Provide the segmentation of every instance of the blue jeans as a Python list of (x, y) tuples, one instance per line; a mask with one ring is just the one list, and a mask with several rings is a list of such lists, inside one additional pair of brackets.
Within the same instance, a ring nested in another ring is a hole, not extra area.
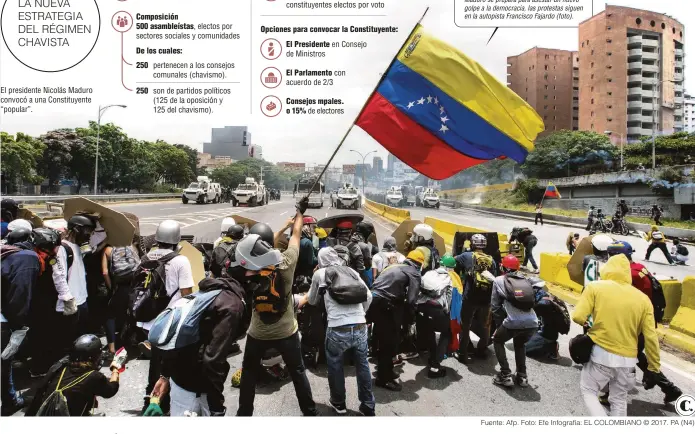
[(350, 349), (354, 349), (356, 376), (358, 388), (358, 397), (361, 403), (372, 409), (375, 409), (375, 400), (372, 391), (372, 378), (368, 361), (368, 336), (366, 324), (355, 324), (327, 329), (325, 343), (331, 402), (336, 405), (345, 405), (346, 396), (344, 370), (344, 353)]

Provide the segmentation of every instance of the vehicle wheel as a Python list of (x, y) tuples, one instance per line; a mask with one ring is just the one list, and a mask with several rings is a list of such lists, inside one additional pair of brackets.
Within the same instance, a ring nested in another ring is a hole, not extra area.
[(624, 237), (625, 236), (629, 235), (630, 231), (626, 224), (623, 223), (621, 226), (621, 233)]
[(189, 203), (188, 202), (188, 199), (185, 197), (182, 198), (182, 203), (185, 204)]
[(218, 202), (218, 198), (216, 195), (212, 202), (213, 204), (217, 204)]
[(436, 208), (439, 209), (440, 208), (440, 204), (438, 203), (437, 202)]
[(604, 225), (604, 232), (608, 233), (612, 233), (613, 231), (613, 226), (612, 222), (605, 222)]

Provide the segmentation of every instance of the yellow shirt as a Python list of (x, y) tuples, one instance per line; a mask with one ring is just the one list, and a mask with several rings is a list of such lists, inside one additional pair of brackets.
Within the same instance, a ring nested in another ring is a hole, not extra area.
[(645, 341), (645, 350), (651, 372), (660, 372), (660, 355), (652, 304), (648, 297), (632, 285), (630, 263), (623, 254), (611, 257), (601, 269), (601, 280), (589, 283), (583, 293), (572, 315), (572, 320), (582, 326), (590, 314), (593, 319), (593, 326), (589, 329), (588, 334), (596, 345), (611, 353), (626, 357), (637, 358), (638, 335), (643, 334)]

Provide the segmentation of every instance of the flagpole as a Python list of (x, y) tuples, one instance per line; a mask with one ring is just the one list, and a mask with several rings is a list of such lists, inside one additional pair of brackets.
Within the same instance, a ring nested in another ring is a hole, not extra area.
[(413, 28), (405, 40), (392, 59), (389, 65), (365, 101), (361, 109), (344, 135), (333, 153), (325, 166), (307, 194), (308, 197), (320, 180), (338, 152), (359, 118), (366, 108), (368, 103), (372, 96), (385, 79), (388, 72), (397, 60), (399, 54), (408, 43), (423, 19), (429, 10), (429, 6), (428, 6), (421, 17), (413, 27)]

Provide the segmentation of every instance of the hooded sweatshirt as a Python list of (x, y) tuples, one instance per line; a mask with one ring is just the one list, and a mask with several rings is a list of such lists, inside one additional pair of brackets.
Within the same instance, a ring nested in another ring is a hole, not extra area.
[(396, 241), (394, 237), (389, 237), (384, 240), (382, 251), (374, 255), (372, 259), (372, 268), (376, 270), (379, 275), (387, 266), (397, 263), (402, 263), (406, 260), (405, 256), (400, 253), (396, 250)]
[(206, 278), (199, 283), (200, 293), (221, 289), (220, 293), (204, 312), (200, 322), (200, 343), (182, 349), (171, 357), (165, 357), (162, 367), (162, 375), (169, 377), (180, 387), (191, 392), (206, 394), (210, 410), (221, 411), (224, 405), (224, 385), (231, 366), (227, 361), (232, 345), (239, 336), (244, 312), (244, 290), (236, 280), (230, 278), (218, 279)]
[[(309, 304), (316, 305), (320, 302), (322, 293), (326, 309), (328, 323), (328, 327), (337, 327), (355, 324), (366, 324), (365, 315), (372, 300), (372, 295), (357, 272), (351, 268), (343, 266), (343, 262), (333, 248), (328, 247), (320, 250), (318, 254), (318, 259), (319, 269), (313, 274), (311, 287), (307, 295)], [(364, 303), (348, 305), (337, 303), (330, 295), (327, 290), (327, 284), (325, 276), (326, 268), (333, 266), (339, 266), (344, 267), (345, 271), (353, 275), (356, 281), (360, 283), (367, 291), (367, 299)]]
[[(28, 324), (28, 320), (32, 298), (37, 280), (40, 272), (40, 265), (38, 255), (33, 251), (30, 243), (24, 242), (14, 245), (20, 250), (5, 257), (1, 263), (2, 272), (1, 301), (2, 313), (0, 317), (0, 322), (9, 322), (11, 329), (16, 330)], [(11, 246), (3, 246), (3, 250), (10, 247)]]
[[(632, 285), (631, 267), (626, 255), (617, 255), (610, 258), (601, 270), (601, 280), (589, 283), (583, 293), (580, 300), (572, 314), (572, 320), (582, 326), (591, 314), (593, 318), (593, 326), (589, 329), (588, 334), (595, 344), (606, 352), (625, 358), (636, 358), (638, 353), (638, 335), (644, 335), (646, 353), (650, 371), (659, 373), (660, 369), (660, 358), (658, 338), (656, 332), (652, 303), (646, 295), (636, 290)], [(592, 351), (593, 360), (596, 351)]]

